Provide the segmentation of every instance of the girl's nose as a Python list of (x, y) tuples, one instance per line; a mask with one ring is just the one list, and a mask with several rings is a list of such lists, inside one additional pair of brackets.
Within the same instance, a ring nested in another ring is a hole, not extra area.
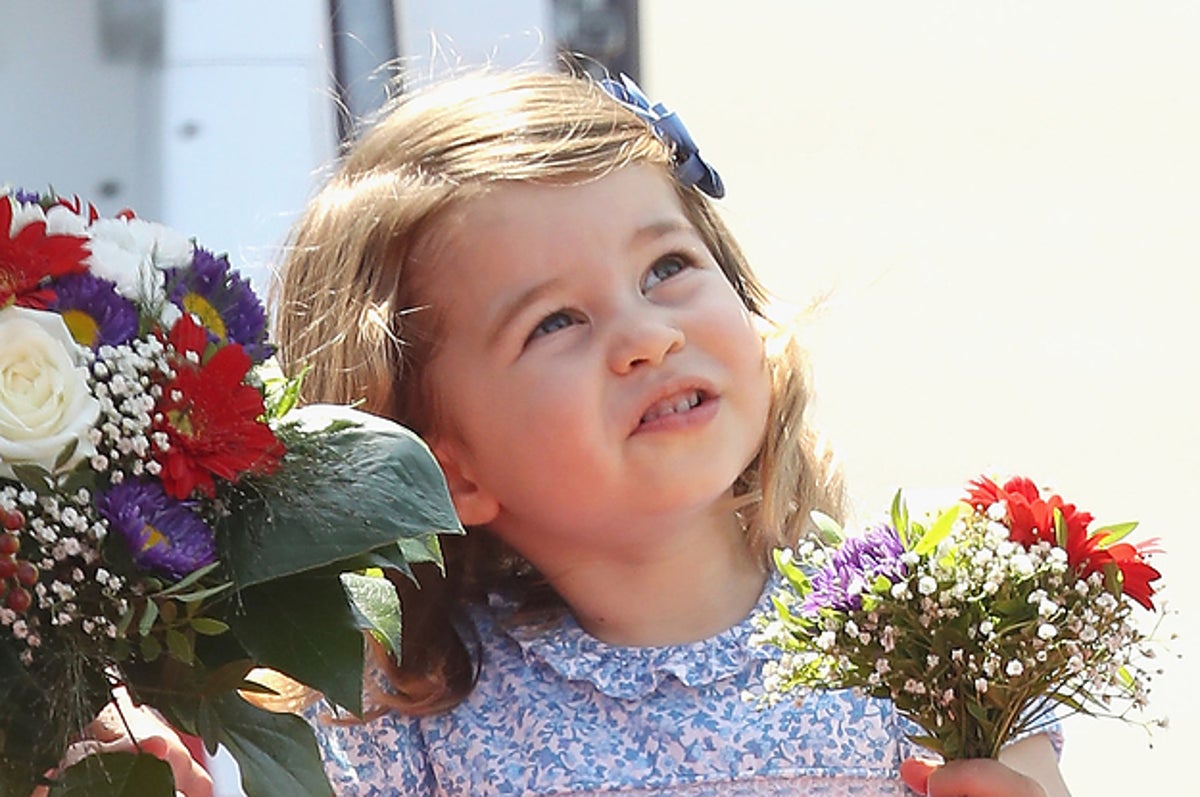
[(626, 374), (643, 365), (660, 365), (669, 354), (682, 348), (685, 343), (685, 335), (679, 327), (666, 319), (650, 317), (631, 318), (627, 317), (616, 322), (610, 350), (610, 366), (616, 374)]

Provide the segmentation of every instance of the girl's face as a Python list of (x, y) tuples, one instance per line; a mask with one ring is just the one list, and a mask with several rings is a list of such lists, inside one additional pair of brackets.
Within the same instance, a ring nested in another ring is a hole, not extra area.
[(618, 553), (656, 533), (713, 513), (762, 444), (770, 398), (762, 341), (746, 310), (684, 213), (667, 175), (650, 166), (631, 166), (577, 187), (504, 183), (484, 196), (467, 201), (440, 226), (420, 299), (439, 315), (440, 339), (426, 375), (436, 407), (437, 425), (428, 438), (444, 465), (463, 522), (486, 526), (548, 573), (556, 557), (578, 557), (590, 550)]

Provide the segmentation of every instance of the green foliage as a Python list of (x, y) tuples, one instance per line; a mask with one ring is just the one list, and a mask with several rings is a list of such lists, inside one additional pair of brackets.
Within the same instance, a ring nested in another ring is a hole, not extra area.
[(226, 618), (235, 636), (256, 661), (319, 689), (327, 698), (357, 715), (361, 714), (362, 673), (364, 662), (364, 640), (348, 597), (336, 574), (322, 576), (296, 576), (277, 580), (244, 590), (241, 595), (241, 605)]
[(60, 779), (50, 788), (49, 797), (95, 797), (99, 786), (107, 797), (143, 797), (147, 795), (174, 793), (174, 781), (170, 767), (167, 763), (147, 754), (117, 752), (88, 756), (65, 771)]
[[(425, 444), (407, 428), (341, 407), (337, 420), (351, 420), (355, 426), (339, 426), (311, 442), (292, 446), (279, 473), (253, 485), (254, 491), (245, 501), (233, 507), (233, 514), (219, 529), (226, 543), (227, 561), (234, 583), (241, 589), (271, 580), (339, 563), (378, 549), (394, 549), (398, 540), (424, 539), (433, 533), (462, 533), (440, 468)], [(322, 408), (308, 407), (293, 414), (309, 412), (315, 416)]]
[(299, 375), (290, 378), (285, 376), (275, 360), (271, 359), (259, 369), (264, 389), (265, 418), (273, 422), (282, 419), (298, 405), (303, 379), (309, 369), (305, 368)]
[[(399, 600), (385, 570), (414, 578), (413, 562), (442, 563), (439, 534), (463, 533), (435, 458), (420, 439), (397, 424), (346, 408), (310, 407), (284, 414), (295, 403), (297, 381), (281, 383), (269, 404), (288, 453), (274, 475), (245, 480), (218, 495), (230, 512), (215, 521), (221, 560), (173, 583), (143, 576), (118, 617), (114, 614), (118, 637), (103, 651), (54, 644), (71, 655), (41, 657), (39, 667), (70, 668), (62, 672), (31, 671), (8, 645), (0, 645), (0, 764), (0, 797), (26, 796), (42, 774), (59, 762), (64, 740), (84, 727), (110, 698), (107, 673), (116, 673), (137, 702), (152, 705), (181, 731), (200, 735), (211, 750), (224, 745), (238, 762), (247, 795), (330, 795), (310, 726), (298, 716), (268, 713), (247, 703), (235, 690), (265, 691), (246, 679), (256, 666), (278, 670), (307, 685), (353, 714), (361, 714), (364, 631), (398, 652), (402, 629)], [(55, 797), (77, 795), (171, 797), (170, 770), (145, 756), (92, 756), (66, 772), (54, 788)], [(71, 477), (28, 467), (18, 475), (32, 489), (54, 493)], [(116, 572), (135, 572), (122, 545), (105, 547), (106, 563)], [(51, 694), (42, 684), (74, 684), (62, 694)]]
[(296, 715), (271, 713), (251, 705), (235, 693), (225, 693), (207, 702), (199, 730), (207, 746), (213, 749), (218, 744), (226, 748), (238, 762), (244, 791), (248, 795), (284, 795), (300, 797), (324, 797), (334, 794), (323, 771), (312, 730), (304, 720)]
[(916, 543), (912, 550), (919, 555), (927, 555), (935, 550), (940, 543), (949, 535), (954, 523), (958, 516), (962, 504), (954, 504), (948, 509), (940, 513), (935, 521)]
[(836, 546), (842, 542), (843, 534), (840, 524), (833, 518), (820, 511), (814, 510), (810, 515), (822, 543), (829, 546)]
[[(76, 731), (97, 714), (108, 698), (108, 683), (79, 650), (71, 649), (57, 651), (40, 659), (34, 668), (27, 668), (18, 660), (9, 646), (0, 644), (0, 725), (5, 731), (0, 737), (0, 797), (10, 794), (26, 797), (42, 773), (57, 765), (61, 754), (59, 741)], [(72, 690), (51, 690), (44, 686), (52, 683), (73, 683)]]
[(372, 633), (375, 638), (388, 649), (389, 654), (399, 657), (402, 631), (399, 598), (391, 582), (381, 575), (346, 573), (341, 575), (341, 583), (350, 599), (351, 605), (359, 621), (359, 627)]

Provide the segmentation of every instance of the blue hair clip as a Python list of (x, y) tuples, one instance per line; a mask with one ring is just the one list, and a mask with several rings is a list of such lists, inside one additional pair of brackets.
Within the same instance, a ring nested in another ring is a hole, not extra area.
[(717, 172), (700, 157), (698, 148), (677, 114), (661, 103), (652, 104), (637, 84), (625, 74), (620, 74), (620, 80), (604, 79), (598, 82), (604, 90), (639, 116), (649, 122), (659, 137), (672, 145), (675, 177), (684, 185), (694, 185), (712, 198), (720, 198), (725, 195), (723, 183)]

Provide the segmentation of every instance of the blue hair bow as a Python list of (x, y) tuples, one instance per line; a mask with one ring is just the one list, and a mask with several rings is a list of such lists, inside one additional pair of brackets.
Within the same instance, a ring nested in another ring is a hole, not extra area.
[(700, 157), (698, 148), (677, 114), (661, 103), (652, 104), (637, 84), (625, 74), (620, 74), (620, 81), (605, 78), (598, 83), (608, 93), (650, 124), (660, 138), (670, 143), (673, 147), (672, 157), (675, 176), (683, 185), (696, 187), (713, 198), (721, 198), (725, 193), (723, 183), (716, 170)]

